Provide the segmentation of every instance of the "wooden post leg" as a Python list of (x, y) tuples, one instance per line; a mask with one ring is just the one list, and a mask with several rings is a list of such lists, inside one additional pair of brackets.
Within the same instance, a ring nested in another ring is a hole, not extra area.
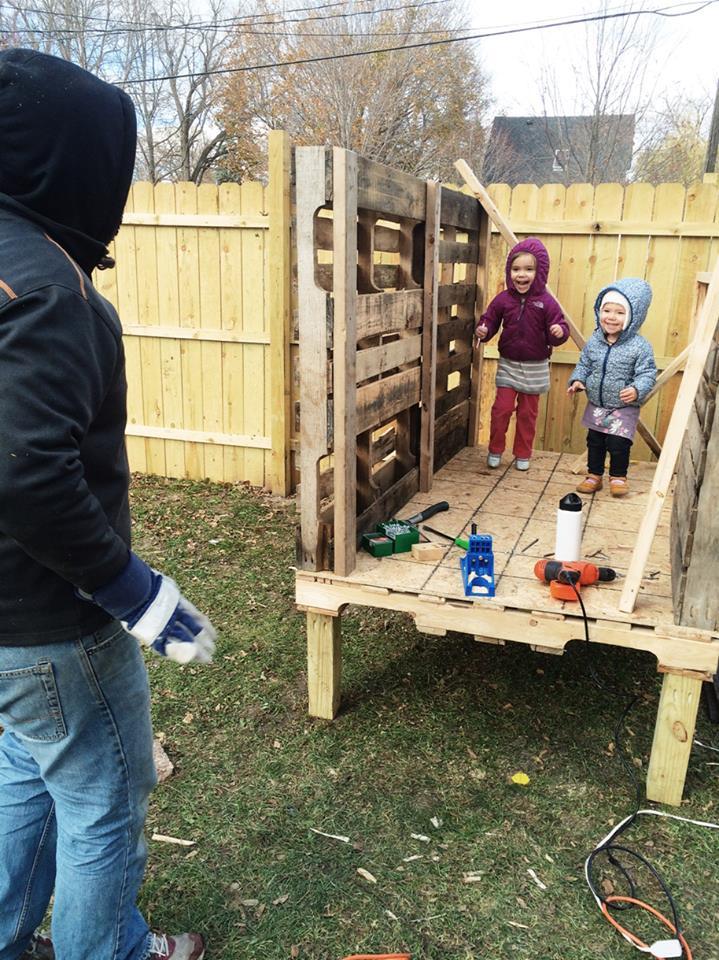
[(662, 687), (647, 778), (647, 799), (676, 806), (681, 803), (687, 768), (692, 748), (697, 713), (700, 700), (702, 681), (690, 677), (665, 674)]
[(325, 719), (334, 719), (339, 709), (341, 690), (341, 622), (339, 616), (332, 616), (308, 611), (307, 616), (308, 687), (309, 715)]

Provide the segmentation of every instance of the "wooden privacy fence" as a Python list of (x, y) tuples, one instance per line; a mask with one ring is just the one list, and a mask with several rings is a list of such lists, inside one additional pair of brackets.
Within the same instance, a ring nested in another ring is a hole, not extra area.
[[(286, 135), (275, 131), (270, 138), (270, 184), (135, 184), (114, 249), (118, 268), (97, 275), (98, 289), (118, 307), (125, 331), (129, 392), (128, 450), (134, 471), (264, 485), (281, 494), (289, 493), (299, 479), (299, 396), (296, 282), (291, 258), (290, 149)], [(550, 283), (586, 337), (594, 327), (592, 304), (598, 288), (619, 276), (638, 275), (651, 283), (655, 296), (643, 333), (652, 343), (660, 370), (682, 351), (690, 337), (696, 274), (711, 268), (719, 248), (719, 189), (706, 182), (687, 189), (678, 184), (587, 185), (489, 186), (490, 195), (520, 237), (532, 234), (546, 242), (552, 262)], [(569, 343), (553, 353), (550, 393), (542, 399), (537, 438), (538, 448), (580, 452), (584, 447), (581, 400), (566, 398), (566, 383), (578, 351)], [(379, 225), (375, 232), (373, 285), (391, 291), (401, 275), (401, 233)], [(663, 438), (680, 378), (679, 374), (643, 409), (643, 419), (659, 440)], [(480, 442), (486, 442), (497, 355), (496, 340), (485, 348), (482, 368)], [(495, 232), (489, 250), (487, 297), (503, 288), (506, 245)], [(468, 345), (448, 341), (446, 390), (470, 391), (465, 376), (460, 385), (461, 352)], [(439, 283), (465, 283), (466, 265), (446, 262)], [(467, 235), (457, 228), (448, 242), (467, 243)], [(633, 454), (646, 459), (650, 453), (639, 439)], [(451, 312), (465, 320), (459, 306)]]
[(282, 133), (270, 139), (270, 186), (252, 182), (242, 184), (136, 183), (132, 189), (113, 252), (117, 269), (96, 274), (97, 288), (117, 306), (123, 325), (127, 359), (128, 399), (127, 445), (132, 470), (173, 477), (208, 478), (219, 481), (245, 481), (286, 494), (289, 465), (289, 297), (290, 232), (289, 209), (289, 147)]

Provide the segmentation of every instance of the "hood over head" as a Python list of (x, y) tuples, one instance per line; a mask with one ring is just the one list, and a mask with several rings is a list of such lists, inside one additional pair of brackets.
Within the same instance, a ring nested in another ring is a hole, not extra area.
[(107, 253), (106, 248), (119, 229), (133, 171), (136, 142), (136, 121), (133, 103), (125, 93), (70, 62), (32, 50), (10, 49), (0, 51), (0, 207), (23, 214), (39, 224), (89, 273)]
[(537, 268), (537, 272), (534, 280), (528, 291), (527, 295), (539, 295), (545, 292), (550, 266), (549, 254), (543, 243), (535, 237), (529, 237), (518, 242), (510, 251), (507, 258), (505, 270), (506, 288), (511, 291), (515, 290), (511, 277), (511, 263), (518, 254), (528, 253), (535, 257)]
[(630, 310), (630, 315), (623, 330), (619, 334), (618, 340), (626, 340), (638, 332), (646, 317), (652, 298), (651, 286), (641, 278), (625, 278), (613, 282), (600, 290), (595, 301), (594, 308), (597, 329), (601, 330), (599, 319), (601, 306), (606, 294), (612, 291), (620, 293), (628, 302)]

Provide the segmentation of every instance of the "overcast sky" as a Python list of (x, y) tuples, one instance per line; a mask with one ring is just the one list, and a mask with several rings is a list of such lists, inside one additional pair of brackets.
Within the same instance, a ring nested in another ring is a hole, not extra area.
[[(493, 114), (524, 115), (542, 110), (539, 92), (540, 65), (543, 59), (549, 59), (559, 68), (584, 48), (586, 27), (568, 26), (510, 36), (487, 39), (480, 43), (481, 59), (491, 79), (494, 98)], [(654, 60), (654, 67), (657, 97), (682, 90), (691, 95), (701, 91), (713, 99), (719, 74), (717, 43), (719, 39), (719, 4), (716, 0), (698, 12), (684, 16), (662, 17), (644, 16), (641, 22), (659, 21), (660, 40)], [(510, 3), (497, 3), (484, 0), (466, 0), (476, 32), (555, 18), (570, 18), (601, 11), (601, 0), (578, 2), (574, 0), (514, 0)], [(664, 5), (672, 13), (696, 9), (702, 5), (703, 0), (676, 7), (677, 0), (659, 0), (654, 6)], [(610, 9), (616, 11), (635, 6), (631, 1), (609, 0)], [(566, 82), (571, 86), (573, 73), (567, 69)]]

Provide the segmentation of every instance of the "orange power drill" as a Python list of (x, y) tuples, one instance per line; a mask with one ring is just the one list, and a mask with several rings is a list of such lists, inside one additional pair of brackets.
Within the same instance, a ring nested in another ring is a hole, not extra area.
[(555, 599), (569, 601), (577, 601), (580, 587), (593, 584), (599, 581), (604, 582), (613, 581), (616, 577), (616, 572), (612, 568), (600, 567), (586, 561), (564, 561), (543, 559), (537, 562), (534, 567), (534, 574), (539, 579), (550, 584), (550, 595)]

